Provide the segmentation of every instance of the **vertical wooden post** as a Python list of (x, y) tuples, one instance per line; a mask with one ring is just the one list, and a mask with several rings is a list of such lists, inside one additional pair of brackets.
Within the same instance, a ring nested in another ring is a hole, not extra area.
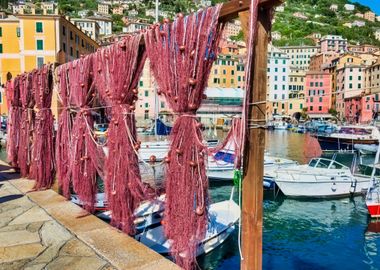
[[(264, 161), (265, 139), (265, 130), (261, 127), (253, 127), (248, 130), (248, 136), (244, 156), (244, 173), (242, 199), (242, 252), (243, 258), (241, 265), (241, 270), (258, 270), (262, 269), (262, 252), (263, 202), (263, 177)], [(250, 95), (250, 102), (248, 121), (249, 125), (254, 124), (260, 126), (265, 126), (267, 79), (267, 55), (270, 27), (271, 23), (268, 13), (264, 8), (260, 8), (258, 19), (258, 29), (254, 52), (252, 56), (253, 69), (251, 71), (251, 78), (253, 87), (253, 91)], [(249, 13), (246, 12), (240, 15), (242, 22), (242, 28), (246, 36), (248, 35)]]

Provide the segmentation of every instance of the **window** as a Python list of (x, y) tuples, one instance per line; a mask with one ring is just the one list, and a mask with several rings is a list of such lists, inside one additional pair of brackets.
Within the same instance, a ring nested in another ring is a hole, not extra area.
[(43, 46), (44, 48), (43, 44), (43, 40), (37, 40), (36, 42), (37, 46), (36, 44), (37, 48), (37, 50), (43, 50), (44, 49)]
[(70, 47), (70, 56), (73, 56), (73, 49), (74, 48)]
[(215, 77), (213, 81), (215, 84), (218, 83), (218, 79), (216, 78)]
[(300, 109), (303, 109), (303, 104), (301, 102), (300, 107)]
[(77, 49), (76, 54), (76, 58), (79, 58), (80, 57), (79, 52)]
[(63, 42), (63, 51), (66, 52), (66, 43)]
[(223, 78), (223, 82), (225, 85), (226, 81), (226, 78)]
[(282, 103), (282, 109), (286, 108), (285, 107), (284, 105), (286, 104)]
[(310, 108), (310, 111), (313, 111), (313, 106), (308, 107)]
[(20, 27), (17, 27), (16, 29), (16, 33), (17, 37), (20, 37), (21, 35), (21, 31)]
[(2, 37), (2, 27), (0, 27), (0, 37)]
[(322, 97), (320, 97), (319, 100), (319, 102), (322, 102)]
[(37, 57), (37, 68), (41, 68), (44, 64), (44, 58), (42, 57)]
[(276, 101), (277, 97), (277, 94), (274, 94), (274, 98)]
[(74, 32), (70, 31), (70, 40), (73, 40), (73, 33)]
[(36, 22), (36, 32), (38, 33), (42, 33), (43, 31), (43, 23), (41, 22)]
[(292, 103), (290, 103), (289, 108), (290, 109), (294, 108), (293, 107)]
[(351, 89), (352, 89), (353, 86), (351, 82), (349, 85), (350, 90)]
[(148, 97), (149, 96), (149, 92), (150, 91), (146, 90), (143, 92), (145, 93), (145, 97)]
[(226, 70), (224, 68), (223, 73), (223, 75), (226, 75)]
[(145, 108), (148, 108), (149, 107), (149, 103), (145, 103)]
[(319, 106), (318, 109), (320, 111), (322, 111), (322, 106)]
[(275, 76), (275, 81), (279, 80), (278, 79), (278, 76)]
[(231, 84), (234, 84), (234, 79), (231, 79)]
[(351, 81), (352, 80), (352, 76), (349, 76), (349, 80)]
[(313, 102), (313, 97), (310, 97), (310, 102)]
[(238, 76), (238, 80), (240, 83), (241, 79), (241, 76)]
[(161, 101), (161, 108), (165, 108), (165, 102)]
[(145, 120), (149, 119), (149, 110), (145, 110), (144, 114), (144, 118)]
[(2, 97), (2, 93), (0, 91), (0, 104), (4, 103), (3, 102)]
[(310, 87), (313, 87), (314, 86), (314, 82), (310, 82)]
[(234, 75), (234, 70), (231, 70), (231, 75)]
[(3, 44), (0, 44), (0, 53), (3, 53)]
[(82, 39), (81, 41), (82, 45), (81, 43), (82, 47), (84, 47), (84, 40)]
[(274, 90), (277, 90), (278, 88), (278, 86), (276, 85), (274, 85)]
[(141, 87), (143, 87), (143, 81), (140, 80), (139, 85)]
[(66, 30), (65, 26), (62, 26), (62, 33), (64, 37), (66, 34)]
[(278, 72), (278, 68), (275, 68), (275, 72)]

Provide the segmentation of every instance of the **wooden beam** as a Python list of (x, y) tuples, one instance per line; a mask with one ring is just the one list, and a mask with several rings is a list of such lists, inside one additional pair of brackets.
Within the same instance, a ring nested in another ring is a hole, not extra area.
[[(261, 127), (265, 125), (267, 80), (267, 54), (270, 31), (271, 22), (266, 8), (261, 7), (258, 16), (257, 36), (252, 57), (253, 68), (251, 71), (251, 82), (247, 82), (254, 86), (250, 95), (249, 104), (254, 104), (249, 106), (248, 125), (255, 124), (248, 131), (248, 136), (245, 147), (244, 160), (244, 173), (242, 197), (242, 254), (243, 258), (241, 265), (241, 270), (258, 270), (262, 269), (262, 252), (263, 202), (263, 179), (264, 161), (265, 139), (265, 130)], [(246, 12), (240, 16), (243, 31), (248, 37), (249, 25), (249, 13)]]
[[(249, 10), (251, 0), (233, 0), (223, 4), (223, 5), (220, 12), (219, 21), (225, 22), (234, 19), (238, 17), (239, 13), (245, 11)], [(281, 4), (284, 1), (280, 0), (259, 0), (259, 5), (261, 8), (274, 7)]]

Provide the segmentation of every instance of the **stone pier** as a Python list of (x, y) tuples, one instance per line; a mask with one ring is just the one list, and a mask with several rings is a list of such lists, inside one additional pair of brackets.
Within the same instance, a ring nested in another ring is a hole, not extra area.
[(101, 270), (112, 269), (165, 270), (180, 269), (176, 265), (128, 236), (92, 215), (78, 218), (84, 211), (52, 190), (41, 191), (28, 193), (33, 187), (34, 181), (22, 179), (8, 167), (4, 163), (0, 163), (0, 270), (23, 269), (28, 270), (51, 269), (64, 270), (68, 269), (73, 270), (97, 269)]

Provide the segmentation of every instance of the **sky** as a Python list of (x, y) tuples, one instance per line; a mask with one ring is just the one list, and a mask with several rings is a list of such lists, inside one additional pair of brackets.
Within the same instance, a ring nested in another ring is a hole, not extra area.
[(370, 7), (372, 10), (373, 11), (378, 15), (380, 15), (380, 0), (355, 0), (351, 2), (357, 2)]

